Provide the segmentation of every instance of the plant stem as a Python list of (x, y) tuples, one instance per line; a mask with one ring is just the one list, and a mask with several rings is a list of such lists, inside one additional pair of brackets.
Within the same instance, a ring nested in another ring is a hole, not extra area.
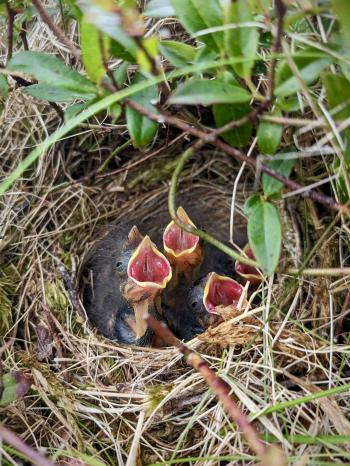
[(179, 178), (185, 164), (194, 153), (195, 150), (200, 148), (204, 143), (203, 141), (199, 141), (181, 154), (172, 176), (168, 198), (168, 205), (170, 216), (180, 228), (193, 234), (216, 247), (218, 249), (225, 253), (234, 260), (238, 260), (238, 261), (254, 267), (258, 267), (257, 262), (245, 256), (243, 256), (236, 252), (232, 249), (207, 233), (191, 225), (181, 222), (177, 216), (176, 197), (177, 187), (179, 182)]

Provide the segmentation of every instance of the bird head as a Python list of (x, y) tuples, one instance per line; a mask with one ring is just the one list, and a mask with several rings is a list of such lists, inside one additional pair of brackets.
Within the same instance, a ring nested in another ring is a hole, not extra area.
[[(199, 241), (199, 237), (191, 233), (184, 230), (178, 226), (174, 220), (172, 220), (165, 229), (163, 235), (163, 246), (167, 257), (169, 261), (174, 268), (176, 280), (179, 275), (184, 275), (188, 281), (192, 278), (194, 273), (197, 269), (202, 261), (203, 257), (203, 251)], [(183, 208), (179, 207), (177, 211), (177, 218), (184, 224), (196, 227)]]
[(203, 295), (203, 304), (208, 313), (219, 314), (218, 308), (222, 307), (227, 308), (236, 309), (241, 299), (243, 288), (240, 284), (230, 277), (218, 275), (217, 273), (211, 272), (208, 276), (205, 285)]
[(165, 256), (158, 250), (148, 236), (143, 237), (139, 232), (136, 226), (130, 230), (128, 237), (129, 249), (135, 248), (129, 254), (127, 266), (127, 277), (126, 282), (122, 283), (121, 290), (124, 297), (131, 305), (134, 311), (136, 327), (134, 332), (137, 339), (143, 338), (147, 330), (147, 326), (145, 319), (149, 311), (156, 312), (157, 305), (156, 302), (157, 295), (166, 287), (172, 276), (172, 270), (169, 262)]
[[(245, 281), (249, 281), (252, 285), (256, 285), (260, 284), (263, 279), (263, 276), (260, 270), (252, 266), (243, 263), (236, 260), (235, 265), (235, 270), (241, 277), (245, 279)], [(248, 242), (243, 249), (243, 251), (248, 258), (255, 260), (255, 256)]]

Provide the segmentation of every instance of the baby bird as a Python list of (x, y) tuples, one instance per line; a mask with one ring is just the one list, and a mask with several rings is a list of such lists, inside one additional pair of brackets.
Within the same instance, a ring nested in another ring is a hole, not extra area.
[(173, 332), (181, 339), (187, 341), (193, 338), (200, 333), (204, 332), (208, 327), (221, 321), (220, 312), (221, 307), (231, 307), (236, 308), (241, 298), (243, 291), (243, 287), (233, 279), (229, 277), (220, 275), (214, 272), (212, 272), (196, 282), (189, 288), (185, 292), (178, 295), (178, 299), (172, 302), (172, 308), (165, 304), (163, 307), (163, 314)]
[(171, 280), (171, 267), (165, 256), (158, 251), (148, 237), (143, 237), (135, 226), (119, 226), (113, 228), (98, 241), (89, 253), (82, 266), (83, 284), (82, 288), (83, 303), (90, 321), (104, 336), (122, 343), (142, 346), (151, 345), (153, 334), (147, 327), (143, 319), (146, 312), (153, 314), (156, 318), (160, 318), (156, 309), (158, 292)]
[[(232, 277), (236, 275), (232, 259), (224, 253), (208, 243), (202, 243), (197, 236), (184, 231), (172, 220), (165, 229), (163, 236), (163, 245), (165, 252), (174, 270), (173, 279), (170, 285), (162, 295), (162, 302), (163, 314), (172, 330), (180, 339), (189, 340), (205, 330), (213, 319), (203, 307), (202, 299), (203, 295), (203, 285), (207, 278), (198, 281), (198, 277), (207, 277), (210, 272), (216, 272), (216, 276), (223, 276)], [(195, 216), (201, 228), (214, 228), (211, 217), (203, 213)], [(246, 242), (246, 230), (241, 227), (236, 232), (236, 242), (241, 248)], [(194, 225), (192, 220), (181, 206), (176, 213), (183, 223)]]

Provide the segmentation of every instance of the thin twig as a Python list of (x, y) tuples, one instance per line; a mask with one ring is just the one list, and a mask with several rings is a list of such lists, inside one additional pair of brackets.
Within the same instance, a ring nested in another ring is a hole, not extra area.
[[(163, 112), (156, 114), (147, 109), (138, 103), (130, 99), (126, 99), (126, 104), (133, 108), (150, 119), (161, 124), (167, 123), (169, 125), (175, 127), (196, 137), (218, 148), (241, 162), (245, 162), (256, 171), (257, 165), (257, 161), (251, 157), (247, 157), (244, 153), (222, 141), (217, 139), (211, 132), (206, 132), (195, 127), (182, 120), (167, 113)], [(345, 213), (350, 214), (350, 210), (348, 206), (337, 202), (333, 199), (327, 196), (310, 189), (302, 193), (301, 196), (311, 198), (319, 203), (338, 211)], [(279, 181), (292, 190), (303, 188), (298, 183), (283, 176), (261, 163), (259, 167), (261, 171)]]
[(80, 59), (81, 55), (79, 50), (74, 43), (69, 40), (61, 30), (53, 21), (47, 12), (40, 0), (31, 0), (37, 10), (41, 18), (50, 28), (60, 42), (64, 44), (77, 59)]
[(21, 27), (20, 36), (23, 46), (24, 50), (27, 51), (29, 50), (29, 47), (27, 37), (27, 22), (25, 21), (24, 20)]
[(187, 363), (200, 373), (206, 381), (217, 397), (222, 403), (226, 411), (232, 420), (236, 422), (241, 431), (243, 432), (250, 447), (260, 458), (264, 457), (267, 453), (267, 449), (264, 443), (262, 442), (252, 424), (248, 421), (247, 417), (243, 414), (230, 396), (231, 388), (225, 381), (216, 374), (200, 356), (176, 338), (174, 334), (169, 329), (164, 322), (160, 322), (149, 314), (146, 320), (150, 328), (169, 345), (174, 346), (185, 356)]
[(27, 458), (31, 460), (36, 466), (54, 466), (57, 464), (50, 460), (40, 453), (36, 451), (28, 445), (19, 437), (13, 432), (5, 427), (4, 425), (0, 424), (0, 438), (1, 438), (19, 452), (23, 454)]
[(268, 85), (269, 89), (268, 94), (269, 98), (272, 100), (274, 95), (275, 83), (276, 68), (277, 62), (276, 55), (281, 52), (282, 47), (283, 25), (284, 17), (287, 11), (287, 8), (283, 1), (284, 0), (275, 0), (275, 9), (277, 20), (276, 32), (275, 39), (272, 45), (271, 51), (272, 59), (270, 65), (268, 80)]
[(16, 14), (16, 13), (11, 7), (8, 0), (6, 0), (6, 2), (5, 3), (8, 17), (7, 38), (7, 50), (6, 63), (12, 58), (13, 50), (13, 42), (14, 22)]

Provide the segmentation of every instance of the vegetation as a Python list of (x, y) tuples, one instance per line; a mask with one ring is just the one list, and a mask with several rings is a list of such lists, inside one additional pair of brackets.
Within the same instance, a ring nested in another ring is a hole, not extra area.
[[(0, 123), (1, 127), (0, 298), (0, 431), (4, 465), (28, 456), (36, 464), (187, 464), (318, 464), (343, 464), (349, 461), (350, 428), (349, 391), (350, 222), (350, 2), (346, 0), (57, 0), (47, 1), (4, 0), (0, 2)], [(248, 290), (247, 310), (179, 348), (193, 368), (184, 365), (176, 349), (128, 349), (99, 337), (87, 323), (76, 291), (80, 260), (94, 239), (97, 227), (127, 218), (134, 212), (150, 216), (163, 208), (180, 225), (227, 253), (234, 260), (261, 271), (262, 284)], [(203, 230), (182, 224), (176, 215), (178, 193), (186, 192), (205, 200), (207, 209), (222, 209), (222, 223), (227, 226), (227, 243)], [(246, 223), (251, 255), (234, 246), (234, 225), (238, 214)], [(231, 421), (204, 382), (202, 375), (223, 402)]]

